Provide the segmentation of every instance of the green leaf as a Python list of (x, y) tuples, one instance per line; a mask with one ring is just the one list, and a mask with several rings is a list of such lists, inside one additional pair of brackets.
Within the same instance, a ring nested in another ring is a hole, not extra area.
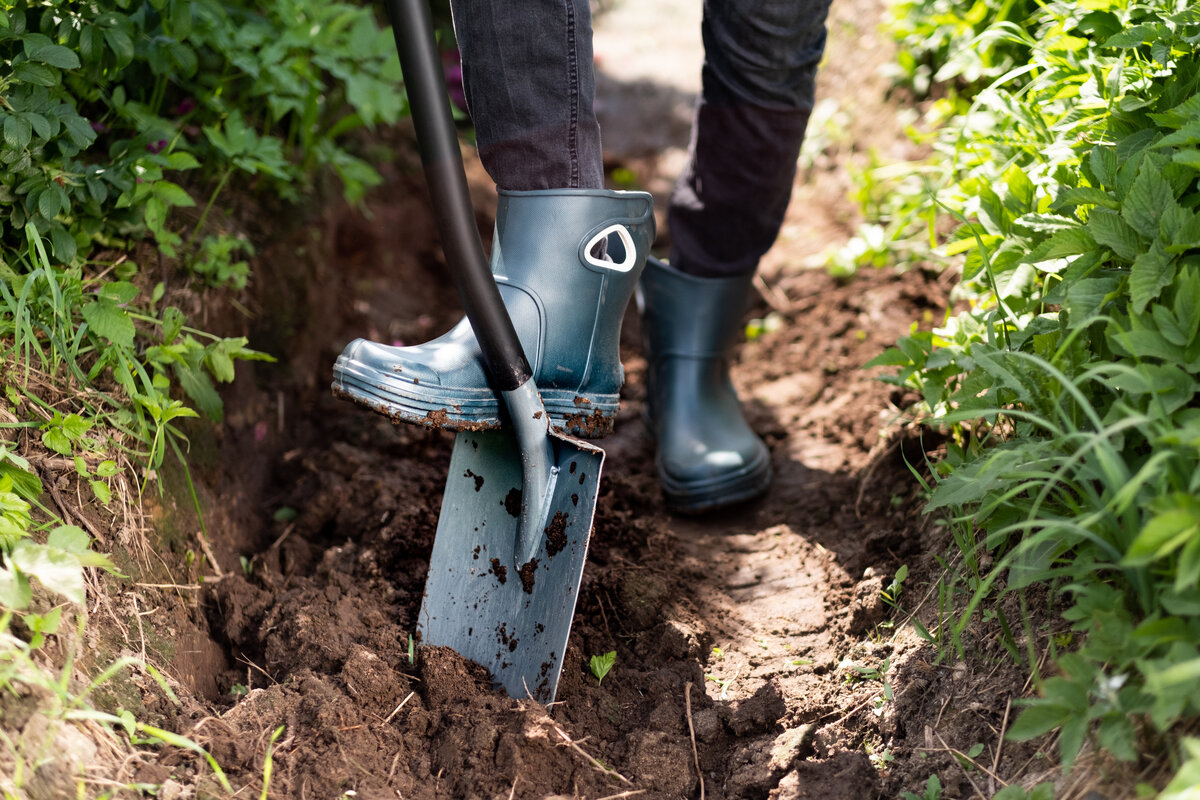
[(187, 321), (180, 310), (174, 306), (168, 306), (163, 309), (162, 320), (162, 339), (164, 344), (171, 344), (179, 336), (179, 332), (183, 330), (183, 324)]
[(21, 115), (30, 123), (34, 133), (41, 139), (48, 139), (52, 137), (54, 129), (49, 120), (41, 114), (31, 112)]
[(1119, 163), (1119, 158), (1115, 148), (1111, 146), (1096, 146), (1091, 151), (1088, 158), (1092, 171), (1103, 185), (1111, 187), (1115, 185)]
[(1152, 318), (1160, 333), (1172, 344), (1185, 348), (1192, 342), (1198, 331), (1194, 328), (1189, 328), (1181, 324), (1174, 313), (1163, 305), (1155, 304), (1151, 309)]
[(32, 600), (32, 590), (27, 578), (17, 570), (0, 568), (0, 606), (16, 611), (22, 610), (28, 607)]
[(1116, 213), (1105, 209), (1095, 209), (1088, 218), (1087, 228), (1096, 243), (1109, 248), (1119, 257), (1127, 261), (1133, 261), (1146, 246), (1135, 230)]
[(1178, 129), (1190, 121), (1200, 118), (1200, 94), (1196, 94), (1165, 112), (1147, 115), (1161, 126)]
[(116, 475), (120, 471), (118, 465), (112, 460), (104, 460), (97, 466), (95, 474), (101, 477), (111, 477)]
[(131, 35), (122, 27), (112, 27), (104, 29), (104, 36), (117, 61), (118, 66), (124, 67), (132, 61), (135, 54), (135, 48)]
[(50, 44), (38, 47), (28, 54), (31, 60), (62, 69), (75, 69), (81, 66), (78, 56), (72, 50), (60, 45)]
[(132, 349), (136, 331), (133, 322), (128, 313), (110, 300), (102, 298), (91, 302), (82, 307), (82, 314), (93, 332), (117, 346), (127, 349)]
[(12, 562), (20, 571), (39, 580), (46, 589), (62, 595), (72, 602), (82, 604), (85, 598), (82, 567), (78, 559), (69, 553), (54, 547), (39, 545), (28, 540), (23, 540), (14, 546), (11, 556)]
[(1120, 279), (1113, 277), (1096, 277), (1083, 279), (1071, 284), (1067, 290), (1066, 305), (1072, 327), (1085, 322), (1101, 313), (1104, 303), (1114, 295), (1121, 283)]
[(108, 505), (111, 500), (111, 491), (107, 484), (100, 480), (90, 480), (89, 483), (94, 494), (99, 501), (104, 505)]
[(201, 164), (192, 154), (185, 151), (176, 151), (171, 153), (167, 157), (167, 167), (172, 170), (183, 171), (198, 168)]
[(1059, 749), (1064, 771), (1069, 772), (1081, 748), (1087, 732), (1088, 722), (1086, 715), (1080, 714), (1068, 719), (1061, 727), (1059, 742)]
[(67, 439), (74, 441), (78, 441), (88, 434), (95, 422), (77, 414), (67, 414), (62, 420), (62, 432), (67, 433)]
[(1164, 27), (1160, 24), (1140, 24), (1131, 27), (1107, 39), (1102, 46), (1106, 48), (1133, 48), (1154, 40), (1164, 38)]
[(911, 358), (903, 351), (899, 348), (893, 347), (886, 350), (869, 361), (864, 365), (864, 369), (881, 366), (906, 366), (913, 363)]
[(1015, 741), (1025, 741), (1042, 735), (1061, 726), (1070, 719), (1073, 713), (1071, 709), (1060, 705), (1043, 701), (1035, 701), (1035, 703), (1026, 708), (1010, 727), (1007, 735), (1008, 739)]
[(22, 82), (45, 87), (55, 87), (60, 81), (60, 73), (44, 65), (27, 62), (23, 62), (13, 68), (13, 76)]
[(60, 427), (51, 427), (44, 431), (42, 435), (42, 441), (48, 449), (63, 455), (71, 455), (73, 451), (71, 442), (64, 433)]
[(1083, 254), (1095, 249), (1096, 243), (1091, 232), (1080, 226), (1075, 226), (1057, 232), (1044, 241), (1023, 259), (1027, 263), (1036, 263), (1068, 256)]
[(1174, 585), (1176, 592), (1183, 592), (1189, 587), (1197, 586), (1200, 582), (1200, 536), (1197, 536), (1187, 543), (1180, 552), (1177, 567)]
[(153, 191), (156, 196), (160, 198), (169, 205), (174, 206), (190, 207), (195, 205), (194, 201), (191, 197), (183, 188), (176, 184), (165, 180), (155, 181), (153, 187)]
[(37, 206), (39, 213), (47, 220), (53, 220), (58, 214), (61, 208), (58, 194), (48, 189), (39, 194)]
[(46, 547), (51, 547), (74, 556), (82, 567), (97, 567), (119, 575), (114, 565), (106, 555), (90, 550), (91, 537), (84, 531), (76, 526), (64, 525), (55, 528), (48, 537)]
[(28, 120), (15, 116), (7, 116), (4, 121), (3, 134), (5, 143), (10, 147), (16, 150), (21, 150), (28, 146), (32, 135), (32, 126)]
[(176, 364), (175, 371), (181, 385), (185, 392), (202, 412), (211, 419), (218, 422), (223, 419), (223, 403), (207, 375), (198, 368)]
[(608, 674), (615, 662), (616, 656), (616, 650), (600, 655), (594, 655), (590, 658), (589, 665), (590, 672), (598, 679), (598, 684), (602, 682), (603, 678)]
[(97, 139), (97, 134), (86, 119), (77, 115), (63, 117), (62, 122), (69, 139), (73, 144), (81, 149), (89, 147)]
[(9, 485), (22, 498), (29, 500), (35, 499), (43, 492), (43, 487), (39, 477), (31, 469), (29, 462), (15, 453), (9, 452), (5, 445), (0, 445), (0, 486)]
[(1170, 147), (1177, 147), (1181, 145), (1193, 145), (1200, 144), (1200, 119), (1189, 122), (1178, 130), (1164, 137), (1156, 143), (1155, 148), (1160, 149)]
[(1156, 240), (1149, 250), (1141, 254), (1134, 260), (1130, 275), (1130, 283), (1132, 306), (1136, 312), (1142, 312), (1150, 302), (1158, 298), (1163, 288), (1171, 283), (1175, 276), (1176, 271), (1174, 263), (1165, 252), (1160, 242)]
[(1121, 212), (1124, 219), (1139, 233), (1149, 239), (1153, 239), (1158, 236), (1160, 220), (1168, 207), (1176, 203), (1170, 185), (1162, 175), (1160, 168), (1152, 157), (1146, 157), (1140, 170), (1124, 201)]
[(1090, 187), (1075, 187), (1068, 189), (1057, 197), (1053, 206), (1056, 210), (1083, 205), (1095, 205), (1115, 210), (1120, 208), (1120, 204), (1112, 194), (1101, 189)]
[(47, 546), (70, 552), (83, 552), (88, 551), (91, 541), (90, 535), (81, 528), (71, 525), (62, 525), (52, 530), (47, 539)]
[(1176, 510), (1157, 515), (1148, 521), (1131, 544), (1122, 563), (1132, 566), (1144, 565), (1169, 554), (1182, 547), (1190, 540), (1200, 535), (1200, 521), (1192, 511)]

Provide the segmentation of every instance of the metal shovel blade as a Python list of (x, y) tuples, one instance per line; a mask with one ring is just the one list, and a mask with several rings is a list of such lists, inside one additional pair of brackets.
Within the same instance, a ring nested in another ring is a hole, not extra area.
[(529, 560), (518, 566), (512, 562), (522, 503), (522, 453), (512, 432), (503, 430), (456, 434), (418, 627), (422, 645), (447, 645), (465, 657), (488, 668), (494, 680), (514, 698), (532, 697), (545, 704), (554, 700), (591, 534), (604, 453), (599, 447), (553, 432), (549, 433), (559, 471), (549, 503), (545, 529)]

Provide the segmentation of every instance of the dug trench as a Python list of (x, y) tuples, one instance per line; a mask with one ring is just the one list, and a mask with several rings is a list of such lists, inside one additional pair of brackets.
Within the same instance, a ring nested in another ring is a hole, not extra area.
[[(770, 446), (776, 481), (765, 500), (701, 518), (672, 515), (663, 505), (654, 468), (654, 445), (642, 429), (644, 361), (636, 312), (627, 314), (621, 345), (628, 376), (616, 432), (600, 442), (608, 454), (591, 542), (556, 703), (549, 707), (493, 689), (486, 671), (443, 648), (421, 646), (413, 639), (453, 440), (446, 432), (400, 425), (332, 397), (327, 387), (333, 358), (356, 334), (399, 343), (425, 340), (448, 328), (458, 316), (415, 165), (398, 166), (364, 211), (336, 207), (261, 254), (257, 315), (248, 332), (280, 362), (248, 369), (230, 393), (210, 468), (198, 469), (206, 516), (208, 556), (188, 566), (188, 581), (206, 578), (189, 601), (168, 589), (146, 590), (172, 622), (169, 672), (179, 679), (182, 704), (149, 704), (146, 709), (207, 748), (235, 785), (261, 787), (269, 753), (271, 797), (477, 798), (610, 797), (681, 798), (892, 797), (940, 771), (947, 797), (971, 797), (980, 778), (956, 762), (951, 751), (999, 739), (1006, 693), (1019, 689), (997, 646), (979, 645), (989, 676), (941, 662), (885, 604), (884, 591), (901, 564), (910, 567), (909, 586), (932, 582), (941, 533), (921, 516), (919, 488), (906, 465), (922, 461), (922, 442), (896, 425), (902, 397), (860, 366), (945, 301), (943, 285), (922, 271), (870, 271), (841, 282), (813, 270), (782, 274), (747, 313), (747, 321), (774, 314), (781, 324), (738, 347), (733, 373), (752, 424)], [(138, 774), (145, 781), (181, 778), (185, 754), (168, 753)], [(616, 660), (601, 681), (589, 669), (591, 657), (614, 652)], [(486, 230), (493, 205), (485, 190), (477, 212)], [(1003, 764), (1029, 754), (1010, 745)], [(204, 786), (203, 764), (191, 776)]]

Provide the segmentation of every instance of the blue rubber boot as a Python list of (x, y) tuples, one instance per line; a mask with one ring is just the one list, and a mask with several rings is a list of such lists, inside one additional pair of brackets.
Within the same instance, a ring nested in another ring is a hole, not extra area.
[[(624, 376), (618, 349), (621, 320), (644, 266), (655, 228), (651, 196), (645, 193), (582, 189), (500, 192), (492, 256), (492, 271), (534, 373), (535, 381), (553, 425), (575, 435), (596, 439), (611, 432)], [(500, 428), (503, 403), (487, 381), (478, 344), (466, 318), (442, 337), (417, 346), (395, 347), (359, 339), (349, 344), (334, 366), (333, 393), (399, 421), (458, 431)]]
[(657, 440), (657, 467), (666, 503), (677, 512), (696, 513), (718, 509), (760, 496), (769, 488), (772, 473), (769, 452), (763, 442), (749, 427), (729, 375), (729, 354), (741, 327), (753, 274), (729, 278), (701, 278), (687, 275), (651, 257), (642, 278), (644, 333), (648, 350), (647, 413), (650, 428)]

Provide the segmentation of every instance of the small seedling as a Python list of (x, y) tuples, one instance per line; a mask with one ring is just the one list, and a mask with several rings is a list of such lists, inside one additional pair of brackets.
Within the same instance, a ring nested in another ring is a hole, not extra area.
[(236, 683), (230, 687), (229, 692), (230, 695), (236, 697), (241, 697), (246, 696), (249, 692), (248, 687), (240, 683)]
[(410, 632), (408, 639), (408, 661), (411, 666), (415, 661), (415, 643), (413, 635)]
[(901, 565), (897, 570), (892, 580), (882, 591), (882, 598), (887, 605), (895, 609), (899, 609), (898, 602), (898, 598), (901, 593), (903, 587), (903, 583), (907, 577), (908, 573), (907, 565)]
[(911, 792), (903, 792), (901, 795), (902, 800), (941, 800), (942, 792), (942, 784), (936, 774), (931, 774), (928, 779), (923, 795), (917, 795)]
[(289, 522), (293, 520), (297, 517), (299, 512), (294, 508), (287, 506), (282, 506), (276, 510), (273, 516), (275, 521), (285, 522)]
[(969, 772), (977, 770), (977, 766), (974, 760), (984, 751), (984, 745), (980, 743), (975, 743), (969, 750), (965, 756), (957, 752), (951, 753), (962, 767)]
[(589, 667), (592, 674), (597, 678), (598, 684), (602, 683), (603, 679), (609, 672), (615, 663), (616, 651), (614, 650), (601, 655), (595, 655), (590, 658)]

